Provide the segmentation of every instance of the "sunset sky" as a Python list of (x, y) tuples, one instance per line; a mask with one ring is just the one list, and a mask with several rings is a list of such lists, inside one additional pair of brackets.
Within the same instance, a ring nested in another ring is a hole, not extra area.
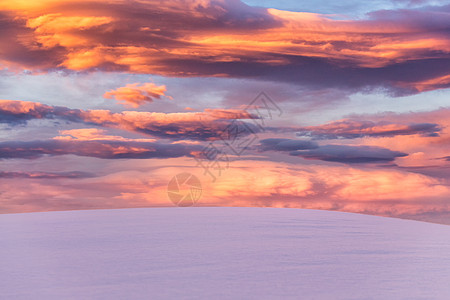
[[(258, 206), (326, 209), (405, 218), (450, 224), (450, 2), (435, 0), (320, 1), (230, 0), (40, 0), (0, 0), (0, 209), (0, 213), (107, 208), (174, 206), (167, 195), (167, 185), (175, 175), (185, 172), (198, 176), (204, 191), (196, 206)], [(238, 140), (234, 138), (230, 128), (239, 130)], [(222, 152), (212, 158), (207, 155), (216, 149)]]

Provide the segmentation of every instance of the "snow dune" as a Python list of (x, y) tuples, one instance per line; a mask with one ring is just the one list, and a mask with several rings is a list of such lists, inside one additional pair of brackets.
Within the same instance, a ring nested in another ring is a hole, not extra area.
[(146, 208), (140, 209), (99, 210), (0, 215), (0, 299), (270, 299), (450, 299), (450, 226), (413, 221), (337, 212), (311, 210), (264, 208)]

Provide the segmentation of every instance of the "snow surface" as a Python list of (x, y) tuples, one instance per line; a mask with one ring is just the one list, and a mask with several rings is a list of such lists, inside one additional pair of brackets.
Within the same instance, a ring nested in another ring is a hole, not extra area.
[(337, 212), (311, 210), (264, 208), (146, 208), (140, 209), (101, 210), (0, 215), (0, 299), (409, 299), (450, 299), (450, 226), (413, 221)]

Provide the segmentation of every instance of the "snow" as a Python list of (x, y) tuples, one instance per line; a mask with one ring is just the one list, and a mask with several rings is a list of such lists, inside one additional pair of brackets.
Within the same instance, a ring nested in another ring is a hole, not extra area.
[(311, 210), (266, 208), (144, 208), (132, 209), (77, 211), (0, 215), (0, 299), (414, 299), (450, 299), (450, 226), (413, 221), (337, 212)]

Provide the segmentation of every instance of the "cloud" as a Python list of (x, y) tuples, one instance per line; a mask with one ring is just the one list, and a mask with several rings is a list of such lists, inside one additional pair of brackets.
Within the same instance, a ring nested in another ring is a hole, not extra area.
[(68, 179), (91, 178), (96, 176), (92, 173), (73, 171), (75, 172), (20, 172), (0, 171), (0, 178), (17, 179)]
[(256, 146), (257, 149), (261, 151), (278, 151), (289, 152), (289, 155), (302, 157), (306, 159), (345, 163), (365, 163), (386, 162), (390, 162), (394, 160), (398, 157), (406, 157), (408, 154), (396, 151), (392, 151), (386, 148), (371, 146), (328, 145), (323, 145), (319, 146), (316, 142), (305, 140), (297, 140), (277, 138), (272, 138), (268, 139), (260, 140), (260, 145)]
[(442, 127), (434, 123), (418, 123), (404, 124), (388, 122), (379, 122), (344, 119), (345, 120), (334, 121), (323, 125), (306, 127), (300, 128), (297, 134), (298, 136), (309, 137), (316, 139), (341, 139), (339, 138), (352, 139), (366, 137), (392, 137), (400, 135), (413, 135), (418, 134), (429, 137), (438, 136), (440, 131), (442, 130)]
[(52, 138), (58, 140), (66, 140), (99, 141), (103, 140), (110, 141), (120, 141), (127, 142), (125, 141), (144, 142), (156, 142), (156, 139), (133, 139), (127, 138), (120, 136), (112, 136), (106, 134), (106, 130), (102, 129), (94, 128), (85, 128), (81, 129), (60, 130), (60, 135)]
[(259, 150), (264, 151), (293, 151), (298, 150), (315, 149), (319, 147), (318, 144), (312, 141), (304, 140), (295, 140), (283, 138), (271, 138), (265, 139), (260, 141)]
[[(355, 136), (358, 137), (358, 130), (352, 127), (341, 126), (340, 121), (329, 123), (337, 128), (334, 132), (334, 128), (326, 128), (326, 125), (312, 126), (312, 136), (328, 135), (323, 138), (335, 138), (334, 134), (342, 136), (344, 132), (347, 136), (347, 139), (340, 138), (338, 141), (343, 144), (377, 146), (409, 154), (408, 156), (398, 158), (395, 163), (399, 166), (404, 167), (413, 167), (419, 169), (423, 167), (431, 167), (442, 168), (442, 174), (447, 173), (442, 161), (437, 166), (438, 158), (449, 155), (447, 150), (450, 146), (450, 109), (443, 107), (432, 111), (407, 112), (403, 113), (383, 112), (373, 114), (351, 115), (348, 120), (355, 120), (357, 125), (362, 120), (369, 120), (374, 123), (376, 127), (368, 127), (368, 130), (360, 132), (363, 138), (359, 139), (350, 139)], [(391, 126), (396, 129), (393, 133), (388, 130)], [(387, 126), (380, 130), (379, 124)], [(396, 130), (403, 127), (404, 130), (398, 131)]]
[(179, 158), (173, 160), (170, 165), (164, 160), (152, 160), (151, 168), (140, 161), (115, 161), (115, 166), (126, 166), (101, 177), (87, 178), (80, 181), (66, 180), (60, 185), (48, 184), (45, 179), (29, 181), (19, 180), (0, 180), (2, 195), (0, 200), (2, 212), (35, 211), (102, 208), (158, 206), (174, 206), (167, 197), (167, 182), (181, 170), (194, 174), (201, 180), (203, 195), (197, 206), (239, 206), (280, 207), (333, 210), (407, 218), (449, 223), (449, 219), (444, 220), (435, 217), (450, 212), (450, 205), (448, 201), (450, 190), (448, 182), (420, 174), (389, 168), (360, 168), (356, 165), (349, 166), (316, 164), (304, 165), (296, 165), (266, 161), (236, 161), (214, 182), (190, 160)]
[(205, 183), (203, 205), (209, 205), (219, 202), (215, 205), (238, 206), (255, 206), (305, 208), (335, 210), (393, 216), (406, 215), (410, 217), (419, 212), (448, 212), (450, 208), (447, 198), (450, 193), (449, 185), (444, 181), (419, 174), (406, 172), (401, 170), (382, 168), (360, 168), (353, 166), (310, 165), (294, 166), (287, 164), (271, 162), (243, 162), (237, 162), (218, 180), (213, 183)]
[(56, 106), (50, 106), (33, 102), (6, 100), (0, 100), (0, 123), (5, 123), (13, 125), (26, 122), (33, 119), (57, 119), (89, 125), (93, 125), (110, 128), (116, 128), (132, 132), (140, 133), (161, 138), (200, 140), (214, 140), (225, 138), (224, 131), (230, 125), (235, 124), (240, 127), (250, 128), (247, 134), (259, 131), (258, 127), (251, 123), (245, 123), (240, 119), (256, 119), (259, 117), (244, 110), (230, 109), (206, 109), (202, 112), (164, 113), (129, 111), (125, 111), (118, 113), (114, 113), (108, 110), (82, 110)]
[(55, 114), (56, 109), (50, 106), (44, 105), (39, 103), (31, 102), (20, 101), (0, 100), (0, 123), (16, 124), (25, 123), (30, 120), (34, 119), (53, 118)]
[(194, 156), (190, 154), (196, 151), (200, 151), (202, 147), (198, 145), (182, 144), (165, 144), (154, 142), (111, 141), (83, 140), (38, 140), (36, 141), (12, 141), (0, 142), (0, 159), (34, 159), (46, 156), (72, 155), (108, 159), (139, 159), (162, 158), (173, 158), (187, 156)]
[(174, 76), (218, 76), (259, 79), (288, 82), (321, 88), (338, 88), (350, 90), (365, 90), (369, 88), (386, 88), (396, 95), (416, 93), (423, 91), (449, 87), (450, 48), (448, 32), (450, 25), (448, 16), (450, 6), (432, 7), (403, 10), (386, 10), (371, 13), (365, 20), (334, 20), (325, 15), (250, 7), (238, 0), (142, 1), (93, 1), (71, 0), (59, 5), (49, 0), (31, 4), (16, 0), (0, 4), (0, 24), (2, 29), (0, 62), (6, 67), (39, 71), (62, 69), (78, 71), (94, 70), (117, 71)]
[(165, 85), (158, 86), (153, 83), (146, 83), (142, 84), (136, 83), (131, 83), (133, 84), (128, 84), (124, 87), (120, 87), (114, 90), (107, 92), (103, 95), (105, 98), (125, 101), (125, 103), (133, 107), (137, 107), (147, 102), (150, 103), (154, 101), (155, 99), (159, 99), (163, 96), (165, 96), (166, 89)]
[(387, 162), (393, 161), (398, 157), (406, 157), (408, 154), (397, 151), (393, 151), (385, 148), (373, 146), (358, 146), (336, 145), (324, 145), (316, 149), (304, 151), (294, 151), (289, 154), (293, 156), (299, 156), (308, 159), (320, 160), (324, 161), (346, 163), (364, 163)]

